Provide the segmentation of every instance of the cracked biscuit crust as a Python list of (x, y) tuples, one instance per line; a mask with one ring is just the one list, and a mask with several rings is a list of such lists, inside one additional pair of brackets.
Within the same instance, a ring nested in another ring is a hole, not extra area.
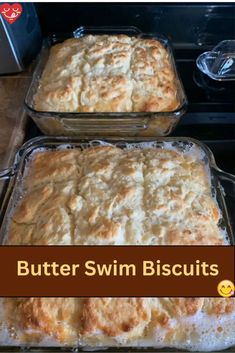
[(81, 317), (82, 325), (82, 335), (88, 338), (98, 332), (96, 331), (111, 337), (116, 337), (126, 334), (128, 339), (135, 337), (141, 337), (146, 326), (150, 319), (150, 306), (146, 305), (147, 303), (144, 299), (140, 298), (90, 298), (85, 300)]
[[(140, 244), (153, 245), (183, 244), (194, 245), (204, 244), (211, 245), (224, 244), (224, 238), (218, 226), (220, 215), (218, 207), (211, 193), (208, 173), (203, 164), (196, 157), (165, 149), (122, 149), (110, 146), (102, 146), (83, 150), (74, 149), (68, 150), (37, 152), (29, 166), (24, 185), (23, 196), (13, 214), (9, 229), (9, 237), (8, 244), (17, 245), (79, 245), (135, 245)], [(198, 317), (201, 313), (212, 319), (225, 317), (235, 311), (235, 301), (231, 298), (93, 298), (86, 299), (74, 298), (31, 298), (29, 299), (7, 299), (6, 304), (9, 309), (9, 321), (23, 331), (31, 330), (48, 335), (63, 343), (70, 344), (77, 340), (85, 344), (114, 344), (118, 342), (126, 343), (146, 337), (157, 338), (158, 330), (166, 330), (162, 343), (179, 345), (187, 339), (182, 334), (184, 326), (181, 319)], [(30, 342), (34, 341), (35, 336), (26, 336)], [(174, 326), (174, 322), (179, 324), (178, 329)]]
[(16, 299), (5, 299), (5, 303), (12, 326), (17, 326), (20, 328), (22, 337), (21, 336), (22, 341), (26, 341), (30, 342), (35, 341), (36, 338), (43, 339), (46, 334), (61, 342), (69, 342), (71, 345), (77, 341), (77, 336), (81, 326), (81, 321), (79, 318), (81, 317), (82, 301), (75, 298), (18, 298)]
[(224, 243), (224, 238), (218, 226), (220, 215), (219, 209), (211, 194), (208, 175), (203, 165), (192, 157), (183, 155), (173, 150), (153, 149), (144, 149), (124, 150), (110, 146), (101, 146), (81, 151), (77, 149), (72, 150), (37, 153), (32, 162), (25, 181), (23, 198), (13, 215), (9, 235), (9, 243), (42, 245), (92, 245), (136, 245), (140, 244), (153, 245), (185, 244), (190, 245), (219, 245)]
[(88, 35), (83, 37), (69, 39), (52, 47), (49, 58), (41, 78), (39, 89), (35, 97), (35, 108), (40, 111), (71, 112), (150, 112), (172, 111), (176, 109), (179, 104), (177, 96), (176, 79), (167, 51), (158, 40), (150, 39), (143, 39), (121, 35)]

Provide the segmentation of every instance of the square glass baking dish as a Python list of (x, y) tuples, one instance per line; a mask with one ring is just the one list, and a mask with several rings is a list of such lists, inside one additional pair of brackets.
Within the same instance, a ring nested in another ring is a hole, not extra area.
[[(234, 245), (235, 241), (224, 197), (224, 192), (220, 182), (222, 180), (227, 180), (235, 185), (235, 176), (222, 171), (217, 167), (212, 153), (205, 144), (193, 139), (184, 137), (165, 137), (167, 138), (160, 137), (156, 139), (144, 138), (139, 139), (133, 138), (124, 139), (112, 137), (108, 139), (104, 138), (101, 140), (85, 138), (81, 139), (73, 137), (37, 137), (25, 143), (16, 155), (14, 165), (9, 169), (5, 170), (0, 173), (1, 178), (7, 178), (9, 181), (5, 199), (0, 210), (1, 217), (0, 222), (0, 244), (4, 244), (6, 237), (7, 223), (12, 210), (15, 206), (20, 196), (22, 184), (24, 180), (24, 175), (28, 164), (33, 154), (39, 150), (54, 150), (62, 147), (83, 149), (92, 146), (98, 146), (105, 143), (111, 144), (123, 148), (132, 143), (139, 148), (145, 148), (146, 145), (156, 148), (163, 148), (167, 142), (182, 153), (190, 151), (191, 148), (196, 148), (198, 152), (203, 153), (203, 161), (211, 174), (211, 187), (212, 193), (217, 201), (222, 214), (220, 225), (221, 228), (226, 229), (230, 244)], [(52, 352), (77, 352), (81, 351), (104, 352), (103, 348), (85, 347), (77, 346), (79, 347), (53, 347), (39, 346), (35, 347), (23, 346), (0, 346), (0, 352), (21, 352), (25, 349), (29, 352)], [(157, 349), (153, 347), (142, 347), (138, 348), (134, 347), (109, 347), (104, 351), (111, 352), (184, 352), (186, 351), (173, 348)], [(223, 351), (224, 352), (234, 352), (235, 346)]]
[[(178, 122), (181, 116), (185, 113), (187, 105), (187, 100), (175, 63), (172, 50), (168, 39), (160, 34), (152, 33), (143, 33), (135, 27), (80, 27), (70, 34), (54, 35), (45, 39), (33, 76), (32, 81), (25, 99), (25, 108), (27, 112), (32, 118), (41, 131), (47, 135), (79, 136), (83, 135), (110, 136), (164, 136), (169, 135)], [(78, 38), (87, 34), (124, 34), (145, 39), (156, 39), (165, 47), (168, 52), (171, 65), (174, 73), (177, 90), (177, 97), (179, 104), (176, 110), (167, 112), (136, 112), (102, 113), (94, 112), (90, 113), (78, 112), (48, 112), (35, 110), (34, 105), (34, 98), (40, 84), (40, 79), (48, 59), (51, 46), (72, 37)]]

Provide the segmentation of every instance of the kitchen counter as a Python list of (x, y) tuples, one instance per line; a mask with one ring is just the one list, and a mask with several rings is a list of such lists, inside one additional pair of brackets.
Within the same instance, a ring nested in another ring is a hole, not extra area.
[[(23, 103), (26, 92), (31, 79), (31, 72), (25, 72), (15, 75), (0, 76), (0, 170), (7, 168), (11, 165), (16, 149), (23, 143), (25, 134), (25, 126), (27, 118), (23, 110)], [(0, 194), (4, 183), (0, 182)]]

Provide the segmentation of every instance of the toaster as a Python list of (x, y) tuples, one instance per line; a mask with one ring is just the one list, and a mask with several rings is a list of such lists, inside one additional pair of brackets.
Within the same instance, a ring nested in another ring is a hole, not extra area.
[(40, 26), (37, 14), (33, 3), (21, 3), (22, 8), (22, 12), (19, 18), (14, 23), (10, 24), (0, 14), (0, 74), (15, 73), (24, 70), (25, 68), (37, 54), (41, 46), (42, 38)]

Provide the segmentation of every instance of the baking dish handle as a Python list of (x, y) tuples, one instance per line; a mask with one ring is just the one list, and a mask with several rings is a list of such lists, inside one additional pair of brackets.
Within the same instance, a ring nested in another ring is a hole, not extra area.
[(214, 168), (214, 170), (216, 174), (219, 178), (220, 179), (231, 182), (235, 184), (235, 175), (231, 174), (232, 173), (225, 172), (222, 170), (218, 168)]
[(13, 168), (9, 168), (1, 170), (0, 171), (0, 180), (3, 180), (8, 179), (15, 175), (15, 169)]

